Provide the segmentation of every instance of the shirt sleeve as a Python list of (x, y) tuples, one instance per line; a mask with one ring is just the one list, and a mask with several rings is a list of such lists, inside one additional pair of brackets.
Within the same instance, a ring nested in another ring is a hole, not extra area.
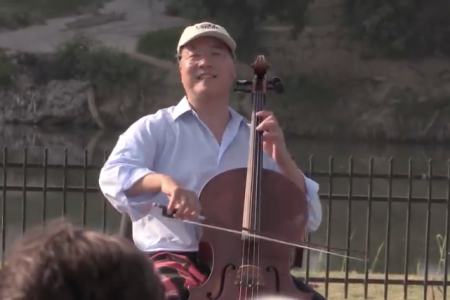
[[(320, 200), (319, 193), (318, 195), (319, 189), (319, 184), (313, 180), (305, 176), (302, 171), (303, 177), (304, 175), (305, 182), (306, 196), (308, 204), (308, 215), (307, 228), (309, 232), (313, 232), (317, 230), (321, 224), (322, 218), (322, 206)], [(281, 173), (277, 163), (273, 159), (269, 158), (269, 169), (277, 172)]]
[(151, 115), (143, 118), (137, 121), (128, 128), (119, 138), (109, 157), (100, 172), (99, 179), (99, 185), (103, 194), (113, 207), (119, 211), (128, 213), (133, 221), (138, 220), (151, 212), (153, 199), (157, 194), (148, 194), (135, 197), (127, 197), (124, 192), (132, 187), (136, 182), (145, 176), (155, 172), (151, 170), (160, 144), (161, 129), (163, 129), (161, 125), (162, 120), (155, 115)]

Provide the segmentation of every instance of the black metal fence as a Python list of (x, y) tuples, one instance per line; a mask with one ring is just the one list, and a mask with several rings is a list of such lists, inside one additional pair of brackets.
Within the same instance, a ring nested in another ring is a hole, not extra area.
[[(323, 211), (323, 220), (320, 228), (308, 237), (309, 242), (320, 243), (328, 246), (345, 248), (347, 256), (354, 256), (351, 250), (363, 250), (366, 261), (362, 263), (309, 251), (305, 252), (304, 268), (296, 273), (311, 284), (318, 284), (317, 289), (331, 299), (447, 299), (450, 214), (450, 163), (438, 165), (436, 173), (432, 160), (419, 167), (411, 159), (400, 167), (400, 171), (394, 170), (394, 158), (387, 161), (372, 158), (365, 162), (350, 156), (345, 166), (329, 157), (327, 169), (316, 169), (317, 160), (311, 157), (308, 166), (302, 165), (306, 174), (321, 184), (321, 196)], [(45, 148), (38, 152), (24, 149), (20, 153), (4, 148), (0, 172), (2, 199), (0, 212), (2, 217), (1, 232), (2, 266), (15, 238), (29, 227), (41, 224), (47, 220), (62, 215), (70, 217), (84, 226), (110, 233), (118, 233), (120, 224), (120, 215), (105, 201), (98, 188), (98, 173), (107, 154), (97, 158), (86, 151), (71, 161), (67, 149), (56, 153)], [(437, 240), (433, 244), (432, 237)]]

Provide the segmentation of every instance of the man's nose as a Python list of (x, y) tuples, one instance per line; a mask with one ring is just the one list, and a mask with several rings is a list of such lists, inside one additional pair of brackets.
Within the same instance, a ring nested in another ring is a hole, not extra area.
[(204, 54), (203, 54), (200, 59), (199, 62), (199, 66), (204, 67), (208, 67), (212, 65), (212, 59), (210, 55)]

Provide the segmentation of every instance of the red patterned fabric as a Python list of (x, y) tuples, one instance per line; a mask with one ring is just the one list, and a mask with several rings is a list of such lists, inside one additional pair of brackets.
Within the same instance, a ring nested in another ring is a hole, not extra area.
[(169, 300), (182, 300), (187, 299), (189, 295), (188, 290), (189, 287), (196, 287), (202, 285), (207, 280), (207, 276), (201, 273), (196, 266), (195, 262), (192, 262), (191, 259), (184, 255), (175, 254), (167, 252), (160, 252), (150, 257), (153, 262), (155, 270), (159, 275), (166, 290), (166, 298)]

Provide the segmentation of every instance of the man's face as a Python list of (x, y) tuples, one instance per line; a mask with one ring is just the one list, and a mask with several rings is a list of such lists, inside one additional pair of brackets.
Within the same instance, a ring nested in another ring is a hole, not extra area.
[(232, 85), (235, 80), (235, 72), (234, 63), (229, 50), (223, 42), (213, 37), (199, 37), (183, 47), (179, 64), (179, 68), (182, 82), (187, 94), (190, 94), (201, 97), (228, 94)]

